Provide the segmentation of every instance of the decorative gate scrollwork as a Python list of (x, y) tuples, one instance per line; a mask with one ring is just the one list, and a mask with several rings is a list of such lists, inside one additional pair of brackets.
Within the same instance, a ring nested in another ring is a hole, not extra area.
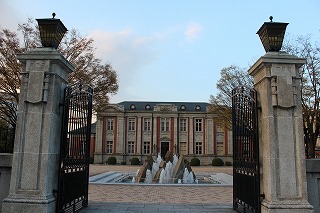
[(64, 106), (62, 129), (62, 138), (60, 148), (60, 161), (58, 190), (57, 213), (71, 212), (75, 212), (87, 206), (88, 204), (88, 189), (89, 169), (90, 147), (91, 124), (92, 110), (92, 101), (93, 89), (89, 86), (78, 84), (70, 85), (65, 89)]
[(260, 213), (260, 182), (259, 159), (258, 123), (257, 122), (257, 96), (255, 90), (242, 85), (232, 90), (232, 116), (233, 138), (233, 161), (234, 165), (233, 170), (233, 208), (240, 212), (246, 212)]

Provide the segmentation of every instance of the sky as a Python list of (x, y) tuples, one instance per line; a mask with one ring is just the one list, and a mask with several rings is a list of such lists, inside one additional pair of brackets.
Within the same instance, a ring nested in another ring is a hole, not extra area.
[(273, 22), (285, 22), (289, 23), (286, 34), (291, 36), (306, 35), (311, 35), (314, 40), (320, 41), (320, 0), (299, 1), (295, 0), (270, 0), (266, 1), (248, 0), (166, 0), (159, 1), (143, 0), (94, 0), (90, 1), (72, 0), (0, 0), (0, 27), (16, 31), (18, 23), (23, 23), (29, 18), (52, 18), (51, 13), (56, 12), (56, 18), (60, 19), (68, 29), (78, 29), (81, 35), (93, 38), (96, 49), (96, 56), (106, 63), (110, 63), (118, 73), (119, 87), (118, 93), (111, 97), (111, 103), (117, 103), (122, 101), (197, 102), (209, 102), (210, 96), (217, 94), (216, 84), (220, 77), (220, 70), (233, 64), (246, 69), (266, 53), (256, 33), (263, 23), (269, 21), (269, 16), (273, 15)]

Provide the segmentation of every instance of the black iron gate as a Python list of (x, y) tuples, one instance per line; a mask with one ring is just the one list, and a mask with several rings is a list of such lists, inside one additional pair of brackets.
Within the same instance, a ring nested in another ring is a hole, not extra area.
[(78, 84), (70, 85), (65, 89), (64, 106), (62, 130), (62, 138), (60, 150), (60, 161), (58, 190), (57, 213), (71, 212), (75, 212), (87, 206), (88, 204), (88, 187), (89, 169), (90, 147), (91, 122), (92, 112), (92, 101), (93, 89), (89, 86)]
[(246, 212), (260, 213), (260, 185), (259, 162), (259, 145), (258, 136), (257, 113), (257, 99), (255, 90), (244, 86), (233, 89), (232, 94), (232, 106), (233, 140), (233, 160), (234, 164), (233, 171), (233, 208), (240, 212)]

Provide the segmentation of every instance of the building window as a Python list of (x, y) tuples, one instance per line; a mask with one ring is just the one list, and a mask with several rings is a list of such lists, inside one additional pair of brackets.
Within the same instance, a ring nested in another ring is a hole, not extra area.
[(195, 131), (200, 132), (202, 131), (202, 119), (195, 119)]
[(131, 104), (130, 107), (130, 109), (134, 110), (135, 108), (136, 110), (136, 106), (133, 104)]
[(202, 154), (202, 142), (196, 142), (195, 150), (195, 154), (199, 154), (198, 155)]
[(183, 118), (184, 119), (180, 119), (180, 131), (184, 132), (188, 129), (186, 128), (187, 126), (187, 119)]
[(134, 141), (128, 141), (128, 148), (127, 153), (130, 154), (134, 154)]
[(113, 128), (114, 123), (112, 118), (108, 118), (107, 121), (107, 131), (113, 131), (113, 130), (114, 126)]
[(150, 131), (151, 129), (151, 119), (149, 118), (144, 118), (144, 131)]
[(143, 145), (143, 154), (151, 154), (151, 143), (147, 141), (145, 141)]
[(106, 141), (106, 153), (108, 154), (112, 154), (113, 152), (113, 141)]
[(135, 129), (135, 118), (129, 118), (128, 121), (128, 131), (134, 131)]
[[(217, 124), (216, 133), (216, 137), (217, 153), (215, 154), (222, 155), (224, 154), (225, 144), (224, 146), (225, 142), (224, 143), (225, 139), (224, 126), (220, 124)], [(245, 150), (246, 149), (246, 145), (244, 145)]]
[(169, 118), (162, 118), (161, 121), (161, 129), (162, 133), (164, 131), (169, 131), (169, 127), (170, 123), (169, 122)]
[(224, 144), (224, 132), (217, 132), (216, 134), (216, 138), (217, 144)]
[(224, 147), (222, 146), (217, 146), (217, 155), (223, 155), (224, 153)]
[(187, 154), (187, 143), (185, 142), (180, 142), (180, 151), (179, 149), (180, 154), (185, 155)]

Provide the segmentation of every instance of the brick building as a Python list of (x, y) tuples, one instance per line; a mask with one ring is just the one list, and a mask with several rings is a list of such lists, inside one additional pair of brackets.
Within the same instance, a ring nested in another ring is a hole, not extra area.
[(110, 104), (107, 108), (102, 111), (97, 113), (95, 149), (94, 156), (94, 163), (105, 163), (108, 157), (115, 156), (118, 163), (124, 161), (128, 162), (134, 157), (138, 157), (142, 162), (148, 155), (160, 153), (163, 157), (168, 150), (174, 153), (186, 155), (188, 159), (195, 157), (200, 159), (201, 165), (211, 164), (213, 157), (219, 157), (226, 161), (232, 161), (232, 132), (221, 123), (219, 123), (213, 114), (208, 111), (210, 103), (196, 102), (147, 102), (125, 101), (117, 104)]

